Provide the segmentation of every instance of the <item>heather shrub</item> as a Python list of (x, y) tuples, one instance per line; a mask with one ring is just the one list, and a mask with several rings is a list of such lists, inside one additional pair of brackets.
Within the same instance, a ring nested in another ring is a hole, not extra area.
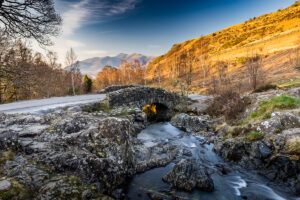
[(262, 92), (274, 89), (275, 89), (279, 88), (275, 85), (271, 84), (267, 84), (265, 85), (264, 85), (254, 90), (253, 92), (256, 93)]
[(242, 98), (238, 93), (230, 91), (225, 91), (220, 95), (214, 98), (212, 104), (208, 107), (206, 111), (209, 115), (214, 116), (219, 116), (223, 115), (224, 116), (226, 121), (232, 123), (237, 120), (240, 114), (244, 111), (246, 107), (250, 102), (251, 101), (247, 98)]

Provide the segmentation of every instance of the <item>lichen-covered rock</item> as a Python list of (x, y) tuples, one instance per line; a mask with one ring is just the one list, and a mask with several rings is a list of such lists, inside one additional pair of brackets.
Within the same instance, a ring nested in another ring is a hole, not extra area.
[(176, 127), (187, 132), (195, 132), (206, 131), (211, 127), (211, 123), (209, 121), (209, 117), (205, 115), (203, 116), (190, 116), (186, 114), (182, 113), (174, 116), (171, 120), (171, 124)]
[(275, 112), (271, 114), (271, 118), (263, 121), (257, 126), (257, 130), (263, 132), (268, 135), (270, 134), (274, 134), (279, 133), (283, 130), (300, 127), (300, 118), (297, 116), (291, 113), (285, 112)]
[(11, 182), (6, 180), (2, 180), (1, 182), (0, 180), (0, 191), (2, 191), (9, 190), (11, 187)]
[(97, 134), (92, 135), (97, 137), (100, 136), (104, 138), (108, 138), (115, 142), (119, 143), (117, 144), (122, 144), (128, 140), (131, 134), (134, 134), (134, 130), (129, 120), (125, 119), (116, 118), (112, 117), (108, 117), (110, 118), (105, 118), (99, 121), (99, 135)]
[(214, 185), (213, 181), (207, 171), (205, 167), (195, 162), (195, 160), (187, 159), (182, 159), (176, 164), (170, 172), (163, 177), (163, 181), (171, 183), (176, 187), (187, 191), (192, 191), (196, 188), (203, 191), (212, 192), (214, 189)]
[[(12, 179), (20, 185), (24, 186), (24, 190), (40, 191), (42, 199), (54, 199), (58, 188), (60, 196), (55, 199), (65, 199), (61, 196), (68, 196), (69, 186), (65, 186), (61, 179), (57, 180), (52, 180), (50, 174), (55, 174), (62, 175), (66, 174), (76, 176), (82, 184), (93, 186), (98, 193), (115, 194), (119, 187), (131, 176), (137, 172), (137, 160), (135, 157), (135, 150), (132, 137), (143, 126), (141, 121), (134, 121), (142, 115), (139, 109), (125, 115), (122, 118), (109, 116), (114, 114), (99, 112), (79, 112), (76, 110), (69, 109), (51, 113), (36, 117), (28, 114), (10, 115), (1, 115), (0, 132), (0, 151), (9, 150), (16, 152), (19, 155), (14, 160), (0, 161), (0, 169), (3, 174)], [(88, 198), (78, 198), (84, 194), (75, 192), (77, 199), (94, 199), (94, 197)], [(53, 184), (56, 185), (53, 189), (53, 194), (46, 195), (47, 191), (51, 190)], [(86, 190), (84, 196), (90, 196), (90, 192)], [(36, 166), (46, 166), (44, 170)], [(25, 157), (30, 156), (30, 161)], [(35, 134), (29, 134), (30, 130)], [(66, 188), (62, 192), (61, 188)], [(140, 171), (147, 168), (141, 168)], [(28, 133), (24, 134), (26, 130)]]
[(294, 88), (288, 91), (288, 95), (295, 97), (300, 97), (300, 88), (298, 87), (299, 88)]

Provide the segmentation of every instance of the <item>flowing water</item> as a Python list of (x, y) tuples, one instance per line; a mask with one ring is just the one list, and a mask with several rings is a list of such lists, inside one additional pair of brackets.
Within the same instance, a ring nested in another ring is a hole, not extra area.
[[(156, 168), (134, 176), (128, 186), (127, 193), (127, 199), (136, 200), (150, 199), (147, 194), (149, 192), (163, 195), (170, 192), (181, 199), (210, 200), (239, 200), (246, 199), (245, 196), (249, 200), (300, 200), (300, 198), (297, 198), (283, 192), (275, 185), (270, 186), (270, 183), (264, 178), (251, 171), (247, 171), (239, 167), (235, 166), (231, 168), (231, 172), (226, 175), (219, 173), (215, 165), (225, 162), (213, 152), (213, 145), (204, 144), (206, 140), (204, 137), (184, 134), (178, 129), (173, 126), (169, 123), (158, 123), (150, 126), (141, 132), (138, 137), (146, 147), (151, 147), (166, 141), (170, 144), (175, 144), (180, 149), (188, 148), (193, 153), (189, 158), (195, 159), (200, 163), (206, 165), (212, 172), (211, 178), (212, 177), (215, 187), (215, 191), (210, 193), (196, 190), (190, 193), (176, 190), (175, 188), (171, 188), (171, 185), (162, 181), (162, 177), (170, 171), (178, 160), (185, 157), (183, 156), (179, 157), (171, 163), (165, 167)], [(166, 195), (166, 199), (171, 198)]]

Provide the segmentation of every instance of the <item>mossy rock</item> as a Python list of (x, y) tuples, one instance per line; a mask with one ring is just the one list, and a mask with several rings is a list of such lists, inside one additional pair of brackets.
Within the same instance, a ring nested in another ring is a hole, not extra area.
[(288, 139), (286, 143), (286, 147), (285, 145), (287, 151), (288, 151), (289, 154), (296, 155), (300, 156), (300, 137), (293, 137), (289, 139)]
[(32, 192), (31, 192), (23, 185), (16, 181), (12, 179), (10, 179), (11, 185), (10, 189), (2, 191), (0, 191), (0, 199), (3, 200), (26, 200), (33, 199), (32, 195), (31, 197)]

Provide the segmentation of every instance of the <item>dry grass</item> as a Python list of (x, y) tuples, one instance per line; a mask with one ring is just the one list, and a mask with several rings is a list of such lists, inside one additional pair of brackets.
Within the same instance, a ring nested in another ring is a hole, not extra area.
[(290, 139), (287, 142), (287, 146), (286, 146), (288, 151), (289, 151), (290, 154), (293, 154), (300, 155), (300, 137), (294, 137)]

